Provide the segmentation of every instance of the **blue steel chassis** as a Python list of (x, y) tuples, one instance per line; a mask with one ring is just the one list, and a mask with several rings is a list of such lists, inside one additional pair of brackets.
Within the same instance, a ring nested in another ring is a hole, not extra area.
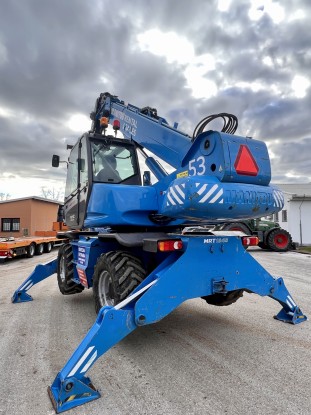
[[(85, 374), (102, 355), (139, 326), (155, 323), (165, 317), (183, 302), (188, 299), (211, 295), (216, 293), (225, 294), (230, 291), (242, 289), (248, 292), (270, 297), (281, 304), (282, 309), (274, 318), (281, 321), (293, 324), (301, 323), (307, 319), (295, 302), (286, 287), (282, 278), (274, 278), (245, 250), (238, 236), (208, 236), (182, 236), (184, 247), (183, 252), (172, 252), (134, 291), (128, 298), (114, 307), (105, 306), (101, 309), (94, 324), (61, 371), (57, 375), (48, 391), (56, 412), (60, 413), (100, 397), (100, 393)], [(11, 301), (15, 303), (33, 300), (27, 292), (33, 285), (43, 280), (56, 272), (57, 264), (57, 258), (44, 265), (38, 265), (30, 276), (15, 292)]]

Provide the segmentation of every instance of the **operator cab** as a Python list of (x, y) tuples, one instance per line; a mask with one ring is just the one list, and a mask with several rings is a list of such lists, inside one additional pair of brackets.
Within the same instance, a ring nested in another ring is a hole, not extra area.
[(64, 207), (66, 224), (72, 229), (82, 229), (89, 200), (92, 192), (99, 191), (99, 186), (103, 199), (105, 196), (105, 192), (109, 192), (110, 185), (114, 184), (123, 185), (142, 185), (136, 148), (132, 141), (124, 139), (118, 139), (112, 136), (104, 136), (97, 134), (84, 134), (72, 149), (68, 161), (68, 166), (65, 196), (65, 203)]

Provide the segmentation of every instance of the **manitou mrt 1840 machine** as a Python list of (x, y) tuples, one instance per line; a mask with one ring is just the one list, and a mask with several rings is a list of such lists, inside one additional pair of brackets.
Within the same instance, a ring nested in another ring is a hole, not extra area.
[[(295, 324), (305, 321), (306, 317), (299, 308), (286, 288), (282, 278), (273, 278), (244, 248), (257, 243), (256, 237), (230, 231), (201, 231), (203, 226), (198, 226), (198, 232), (193, 232), (193, 226), (198, 225), (266, 216), (283, 209), (283, 196), (281, 191), (269, 184), (271, 176), (269, 156), (265, 143), (256, 140), (233, 135), (237, 127), (237, 117), (224, 113), (207, 117), (199, 123), (191, 137), (179, 131), (176, 124), (172, 127), (150, 107), (140, 109), (104, 92), (96, 101), (95, 111), (91, 113), (92, 129), (83, 135), (72, 149), (69, 157), (64, 210), (66, 223), (70, 230), (63, 236), (70, 239), (59, 251), (58, 258), (36, 268), (30, 276), (14, 293), (12, 302), (32, 301), (27, 291), (35, 284), (56, 273), (61, 294), (75, 294), (92, 287), (98, 316), (94, 324), (49, 388), (49, 394), (57, 414), (101, 396), (86, 374), (98, 358), (114, 345), (138, 327), (159, 321), (188, 299), (201, 297), (209, 304), (220, 306), (232, 304), (240, 298), (244, 291), (270, 297), (280, 303), (283, 308), (274, 318)], [(222, 131), (205, 131), (206, 125), (217, 116), (225, 121)], [(140, 173), (138, 152), (144, 156), (148, 171)], [(173, 171), (168, 173), (148, 151), (171, 166)], [(108, 124), (115, 130), (115, 135), (106, 135)], [(53, 165), (58, 166), (59, 157), (53, 155)], [(157, 180), (153, 185), (150, 179), (150, 170)], [(116, 138), (119, 129), (125, 138)], [(186, 230), (190, 223), (191, 233)]]

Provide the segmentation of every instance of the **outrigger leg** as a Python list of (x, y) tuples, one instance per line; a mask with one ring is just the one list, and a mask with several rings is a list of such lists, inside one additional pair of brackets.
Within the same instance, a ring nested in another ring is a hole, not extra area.
[(100, 397), (100, 393), (96, 390), (88, 377), (84, 376), (85, 373), (99, 357), (126, 336), (137, 327), (134, 320), (134, 309), (122, 310), (116, 310), (111, 307), (104, 307), (100, 312), (94, 324), (82, 342), (62, 370), (57, 375), (52, 385), (48, 389), (49, 395), (56, 413), (59, 413), (93, 400)]
[(279, 313), (273, 317), (276, 319), (288, 323), (294, 324), (298, 324), (302, 322), (307, 320), (306, 314), (304, 315), (291, 296), (286, 287), (284, 283), (283, 278), (279, 278), (275, 281), (275, 285), (270, 289), (271, 293), (270, 297), (278, 301), (283, 307)]
[[(219, 293), (224, 295), (233, 290), (241, 289), (264, 296), (269, 296), (279, 302), (284, 307), (276, 317), (280, 320), (295, 324), (305, 321), (306, 317), (297, 307), (285, 286), (282, 278), (275, 279), (256, 261), (246, 252), (235, 253), (238, 260), (233, 264), (223, 260), (222, 250), (211, 250), (209, 261), (209, 269), (197, 261), (197, 268), (195, 273), (185, 273), (185, 265), (188, 261), (188, 253), (192, 248), (188, 246), (188, 250), (177, 261), (175, 256), (168, 258), (141, 283), (140, 288), (125, 300), (114, 307), (102, 307), (96, 321), (86, 336), (62, 370), (58, 374), (48, 391), (56, 412), (62, 412), (100, 397), (100, 393), (95, 388), (89, 378), (84, 376), (98, 358), (139, 326), (155, 323), (163, 318), (188, 299)], [(194, 246), (189, 255), (193, 255), (195, 250)], [(215, 277), (215, 275), (221, 276), (226, 275), (226, 277)], [(204, 267), (204, 273), (199, 267)], [(252, 279), (248, 278), (251, 273)]]
[(27, 302), (33, 300), (31, 296), (27, 292), (32, 286), (38, 283), (52, 275), (57, 272), (57, 258), (45, 264), (40, 264), (36, 266), (34, 270), (31, 274), (14, 293), (11, 299), (13, 303)]
[(135, 313), (133, 305), (127, 305), (131, 303), (145, 291), (149, 289), (156, 281), (156, 280), (148, 284), (143, 288), (114, 307), (106, 306), (101, 309), (94, 324), (62, 370), (58, 374), (50, 387), (48, 387), (48, 392), (56, 413), (60, 413), (100, 397), (100, 393), (95, 388), (90, 380), (85, 374), (99, 357), (120, 341), (138, 327), (135, 321)]

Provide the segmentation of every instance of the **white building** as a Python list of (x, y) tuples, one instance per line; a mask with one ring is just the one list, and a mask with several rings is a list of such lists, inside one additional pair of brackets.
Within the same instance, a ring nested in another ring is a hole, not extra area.
[(311, 245), (311, 183), (302, 184), (294, 183), (292, 184), (275, 184), (284, 192), (284, 200), (285, 202), (283, 210), (273, 215), (273, 219), (279, 223), (281, 227), (287, 230), (291, 234), (293, 241), (303, 245)]

